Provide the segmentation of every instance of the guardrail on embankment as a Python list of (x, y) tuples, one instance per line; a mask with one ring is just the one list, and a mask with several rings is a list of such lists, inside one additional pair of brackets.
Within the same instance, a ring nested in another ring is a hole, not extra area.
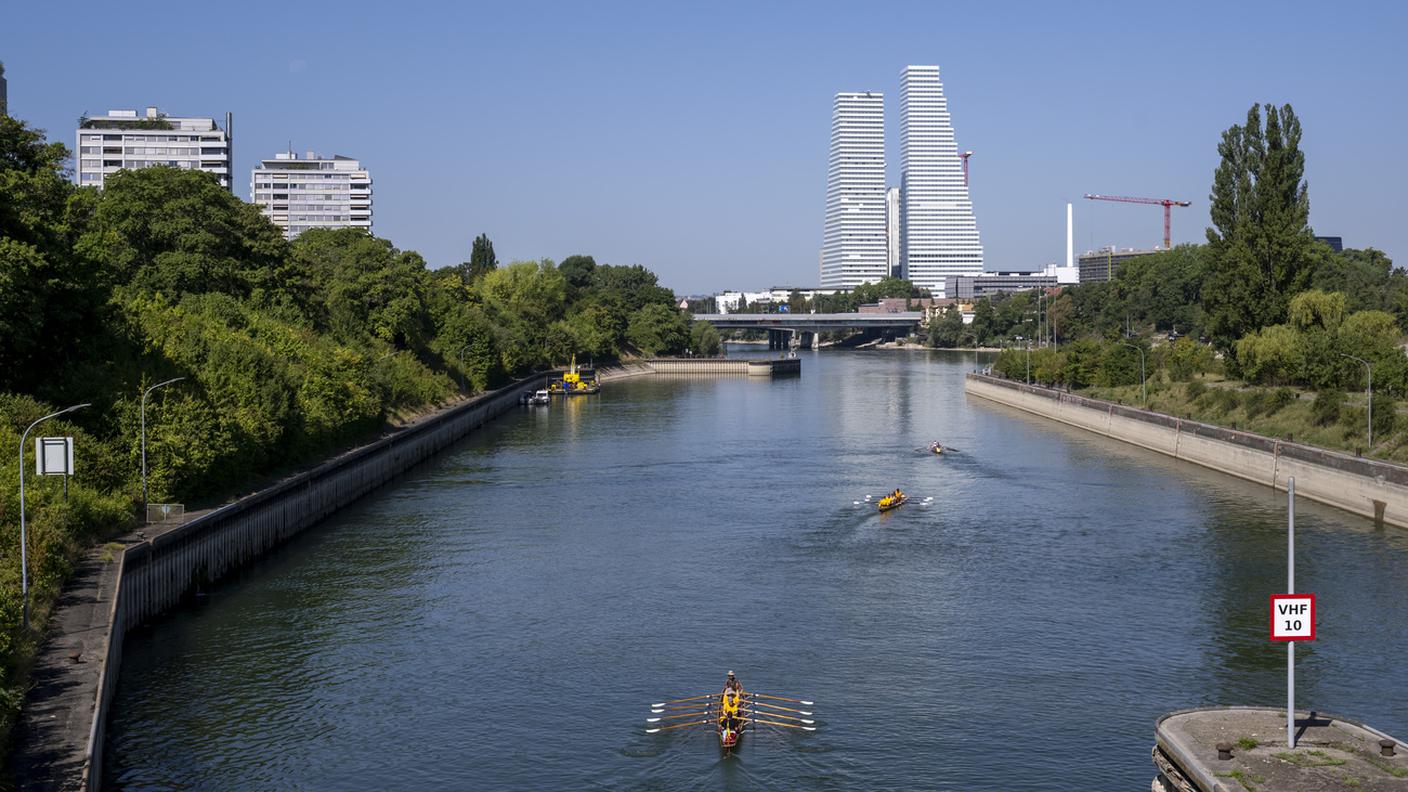
[(171, 529), (147, 539), (142, 534), (126, 537), (123, 549), (93, 548), (65, 592), (52, 623), (56, 626), (35, 664), (34, 685), (22, 713), (9, 766), (21, 790), (90, 790), (99, 788), (106, 713), (116, 688), (125, 634), (133, 627), (173, 607), (199, 585), (216, 581), (466, 436), (487, 421), (517, 405), (521, 394), (543, 387), (548, 375), (538, 375), (444, 410), (306, 472)]
[(970, 394), (1236, 476), (1284, 490), (1288, 477), (1295, 477), (1298, 495), (1382, 522), (1408, 528), (1408, 468), (1177, 417), (971, 372), (965, 380), (965, 391)]

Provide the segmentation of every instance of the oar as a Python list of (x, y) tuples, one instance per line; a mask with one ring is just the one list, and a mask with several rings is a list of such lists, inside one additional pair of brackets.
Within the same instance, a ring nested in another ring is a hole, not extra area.
[(678, 714), (676, 715), (648, 718), (645, 720), (649, 723), (671, 720), (677, 720), (683, 718), (700, 717), (712, 714), (713, 713), (709, 710)]
[(699, 721), (689, 722), (661, 727), (651, 728), (644, 731), (648, 734), (654, 734), (663, 731), (675, 729), (689, 726), (713, 724), (714, 720), (701, 720)]
[(805, 705), (814, 705), (815, 701), (803, 700), (753, 692), (746, 694), (754, 697), (785, 701), (793, 703), (797, 703)]
[(801, 718), (778, 713), (774, 713), (765, 711), (761, 712), (754, 710), (741, 710), (746, 714), (755, 716), (760, 715), (771, 718), (776, 718), (784, 720), (795, 721), (807, 724), (815, 724), (814, 720)]
[(763, 702), (754, 701), (750, 703), (754, 706), (770, 708), (771, 709), (797, 713), (804, 715), (812, 715), (813, 712), (804, 710), (796, 709), (774, 704), (770, 704)]
[(694, 701), (716, 697), (718, 694), (709, 694), (705, 695), (679, 699), (671, 700), (650, 705), (653, 707), (663, 707), (669, 704), (675, 704)]
[(755, 718), (744, 719), (744, 721), (753, 723), (788, 728), (800, 729), (813, 732), (817, 730), (816, 727), (783, 723), (772, 721), (759, 720)]
[[(685, 710), (692, 710), (704, 706), (710, 706), (710, 702), (696, 702), (687, 704), (667, 706), (652, 705), (651, 712), (655, 714), (666, 712)], [(708, 697), (710, 698), (717, 699), (717, 697)]]

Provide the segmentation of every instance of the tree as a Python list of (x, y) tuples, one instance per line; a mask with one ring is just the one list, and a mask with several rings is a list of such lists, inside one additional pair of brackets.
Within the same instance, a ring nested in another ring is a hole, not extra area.
[(594, 273), (597, 265), (593, 257), (588, 255), (574, 255), (566, 257), (558, 266), (558, 270), (563, 274), (570, 291), (574, 294), (587, 289), (592, 285)]
[(96, 261), (73, 253), (73, 242), (87, 224), (95, 191), (75, 191), (62, 171), (69, 151), (61, 144), (45, 144), (42, 132), (16, 119), (0, 113), (0, 390), (26, 389), (45, 378), (52, 381), (54, 369), (79, 356), (97, 352), (80, 340), (94, 333), (109, 290)]
[(961, 345), (964, 329), (962, 315), (956, 304), (949, 304), (941, 314), (930, 321), (928, 342), (930, 346), (938, 348), (954, 348)]
[(662, 353), (680, 352), (684, 349), (689, 337), (689, 330), (682, 315), (677, 310), (655, 303), (643, 306), (631, 316), (627, 332), (628, 342), (646, 356), (652, 356)]
[(470, 260), (460, 265), (461, 274), (464, 281), (468, 283), (474, 282), (484, 275), (496, 269), (499, 264), (494, 252), (493, 246), (486, 234), (482, 233), (473, 240)]
[(1212, 227), (1207, 228), (1209, 255), (1201, 292), (1209, 330), (1216, 344), (1225, 351), (1246, 332), (1285, 320), (1289, 297), (1309, 285), (1318, 253), (1308, 221), (1308, 192), (1304, 177), (1304, 154), (1300, 151), (1301, 125), (1290, 106), (1267, 105), (1264, 126), (1259, 105), (1252, 105), (1245, 124), (1227, 129), (1218, 148), (1221, 161), (1215, 172), (1210, 198)]
[(689, 346), (694, 354), (701, 357), (715, 357), (719, 354), (721, 347), (721, 341), (718, 331), (710, 323), (703, 321), (694, 321), (691, 326)]
[(972, 324), (972, 331), (976, 339), (976, 343), (981, 346), (989, 342), (992, 337), (995, 326), (995, 312), (991, 301), (983, 297), (975, 306)]

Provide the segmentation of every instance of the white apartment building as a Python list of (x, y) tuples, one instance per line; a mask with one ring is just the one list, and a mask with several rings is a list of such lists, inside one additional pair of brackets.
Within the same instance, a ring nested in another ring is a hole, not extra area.
[(252, 170), (250, 199), (290, 239), (311, 228), (361, 228), (370, 232), (372, 225), (372, 181), (369, 173), (358, 160), (338, 155), (326, 159), (310, 151), (301, 159), (293, 152), (281, 153), (270, 159), (263, 160)]
[(231, 115), (226, 113), (225, 130), (220, 129), (214, 119), (202, 117), (173, 117), (160, 113), (156, 107), (147, 107), (143, 116), (135, 110), (109, 110), (106, 116), (83, 117), (76, 132), (76, 154), (75, 181), (81, 186), (103, 187), (106, 176), (123, 169), (137, 169), (154, 166), (167, 166), (214, 173), (223, 187), (231, 190), (232, 139), (230, 133)]
[(904, 278), (901, 264), (900, 251), (900, 187), (889, 187), (886, 193), (886, 240), (888, 273), (893, 277)]
[(828, 173), (825, 220), (820, 270), (820, 286), (827, 288), (850, 288), (864, 283), (877, 281), (888, 275), (885, 226), (886, 185), (885, 180), (883, 94), (875, 92), (839, 93), (835, 96)]
[(907, 278), (916, 285), (930, 289), (935, 297), (953, 296), (947, 288), (949, 278), (960, 275), (977, 276), (984, 272), (983, 252), (944, 93), (938, 66), (908, 66), (902, 71), (901, 90), (901, 268)]

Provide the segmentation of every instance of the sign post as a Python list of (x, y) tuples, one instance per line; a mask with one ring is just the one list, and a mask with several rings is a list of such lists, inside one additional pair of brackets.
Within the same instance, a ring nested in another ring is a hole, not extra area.
[(1297, 640), (1314, 641), (1316, 636), (1315, 594), (1296, 594), (1294, 572), (1294, 477), (1287, 480), (1288, 500), (1288, 593), (1270, 595), (1270, 640), (1287, 642), (1287, 741), (1290, 748), (1295, 749), (1294, 645)]

